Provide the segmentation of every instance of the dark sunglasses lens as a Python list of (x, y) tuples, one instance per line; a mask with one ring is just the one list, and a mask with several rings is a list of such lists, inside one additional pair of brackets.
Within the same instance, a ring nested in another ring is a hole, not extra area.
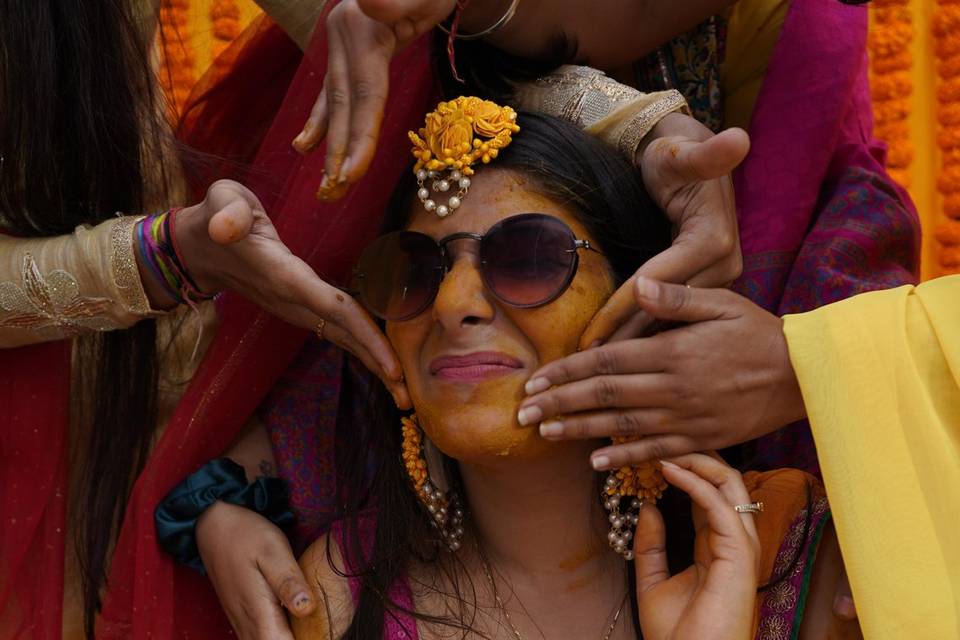
[(558, 219), (544, 215), (521, 215), (505, 220), (497, 227), (489, 231), (484, 240), (481, 250), (481, 258), (484, 264), (484, 276), (490, 289), (503, 301), (516, 306), (536, 306), (550, 301), (561, 294), (570, 281), (576, 261), (575, 239), (570, 229)]
[(440, 250), (435, 241), (422, 234), (407, 232), (396, 232), (381, 237), (368, 247), (362, 255), (358, 267), (361, 277), (359, 283), (360, 297), (369, 310), (379, 317), (393, 321), (408, 319), (422, 312), (430, 303), (435, 295), (442, 275)]

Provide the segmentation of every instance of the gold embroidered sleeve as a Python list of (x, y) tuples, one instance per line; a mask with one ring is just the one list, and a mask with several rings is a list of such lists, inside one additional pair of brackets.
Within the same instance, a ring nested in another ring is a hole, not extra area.
[(112, 330), (128, 327), (143, 318), (160, 314), (151, 309), (141, 283), (134, 252), (133, 233), (138, 217), (120, 217), (93, 227), (78, 227), (73, 234), (50, 238), (16, 238), (0, 235), (0, 348), (7, 348), (68, 337), (86, 332)]
[(514, 97), (517, 108), (550, 114), (567, 120), (614, 147), (633, 161), (641, 141), (664, 116), (679, 111), (690, 114), (683, 95), (674, 90), (651, 93), (644, 93), (616, 81), (597, 70), (583, 66), (565, 65), (553, 73), (531, 82), (519, 85)]

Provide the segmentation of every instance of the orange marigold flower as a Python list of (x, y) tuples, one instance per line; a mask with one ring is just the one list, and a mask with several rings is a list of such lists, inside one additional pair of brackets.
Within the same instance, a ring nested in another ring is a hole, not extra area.
[(960, 148), (960, 130), (952, 128), (945, 128), (940, 131), (937, 136), (937, 142), (941, 149), (956, 149)]
[(877, 126), (881, 127), (887, 123), (905, 120), (908, 116), (910, 112), (910, 103), (908, 98), (880, 101), (875, 102), (873, 106), (873, 110)]
[(941, 173), (937, 180), (937, 187), (940, 192), (946, 194), (960, 192), (960, 165), (949, 165), (942, 168)]
[(890, 55), (883, 56), (875, 55), (871, 50), (871, 65), (873, 70), (876, 75), (881, 75), (898, 71), (909, 71), (912, 65), (912, 59), (909, 50), (905, 49)]
[(960, 246), (960, 221), (956, 220), (950, 220), (937, 226), (934, 232), (934, 236), (937, 241), (944, 245), (953, 246)]
[(951, 247), (941, 247), (938, 252), (938, 261), (941, 267), (948, 269), (956, 269), (960, 268), (960, 246), (953, 246)]
[(911, 180), (909, 170), (904, 168), (899, 168), (889, 167), (887, 172), (891, 179), (895, 181), (899, 185), (907, 190), (911, 185)]
[(949, 218), (960, 219), (960, 193), (952, 193), (944, 195), (943, 204), (943, 211)]
[(900, 99), (912, 92), (913, 88), (912, 82), (908, 73), (900, 72), (877, 75), (873, 78), (871, 85), (871, 92), (872, 98), (876, 101), (880, 101), (896, 99)]

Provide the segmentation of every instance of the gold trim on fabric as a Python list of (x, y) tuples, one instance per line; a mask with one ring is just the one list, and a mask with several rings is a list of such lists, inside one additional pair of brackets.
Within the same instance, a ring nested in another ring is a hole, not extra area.
[(21, 269), (22, 283), (6, 282), (0, 283), (0, 318), (0, 328), (10, 328), (27, 330), (54, 337), (73, 335), (87, 329), (102, 331), (119, 328), (108, 314), (115, 302), (105, 298), (81, 297), (78, 282), (73, 275), (63, 270), (54, 270), (44, 276), (32, 254), (25, 253)]
[(119, 218), (110, 231), (110, 269), (113, 281), (119, 292), (122, 304), (129, 313), (141, 316), (152, 315), (152, 310), (143, 288), (134, 249), (133, 231), (137, 223), (144, 219), (144, 216), (127, 216)]
[(633, 158), (643, 138), (667, 115), (679, 111), (689, 112), (686, 100), (680, 92), (675, 90), (663, 91), (663, 96), (639, 112), (627, 123), (617, 143), (618, 150), (629, 158)]

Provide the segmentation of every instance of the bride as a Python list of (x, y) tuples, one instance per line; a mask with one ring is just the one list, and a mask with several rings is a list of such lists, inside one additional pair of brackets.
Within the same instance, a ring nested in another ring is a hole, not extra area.
[(386, 233), (365, 251), (356, 272), (358, 294), (369, 310), (385, 321), (386, 333), (401, 361), (415, 414), (401, 413), (382, 389), (373, 403), (379, 419), (342, 446), (353, 465), (341, 475), (342, 516), (329, 533), (315, 541), (300, 561), (320, 603), (314, 616), (292, 621), (297, 638), (603, 638), (747, 638), (770, 631), (769, 637), (818, 637), (832, 604), (809, 591), (840, 562), (827, 527), (829, 516), (820, 486), (799, 471), (780, 471), (742, 476), (710, 452), (620, 469), (603, 478), (587, 464), (596, 441), (549, 442), (533, 427), (521, 427), (517, 412), (528, 376), (544, 364), (574, 352), (583, 329), (619, 284), (670, 242), (670, 226), (643, 192), (626, 160), (571, 125), (544, 115), (522, 114), (471, 97), (440, 104), (413, 140), (417, 165), (396, 193), (385, 224)]

